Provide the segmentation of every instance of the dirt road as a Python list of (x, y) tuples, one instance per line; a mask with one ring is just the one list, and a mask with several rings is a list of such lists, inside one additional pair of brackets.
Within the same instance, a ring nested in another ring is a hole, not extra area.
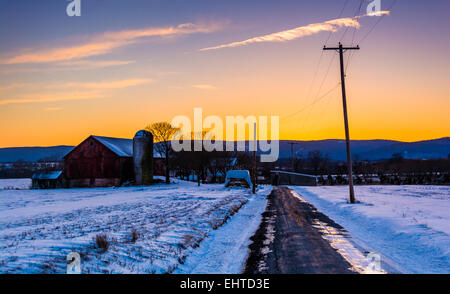
[(253, 242), (250, 246), (251, 251), (247, 261), (244, 273), (255, 274), (294, 274), (303, 273), (307, 274), (324, 273), (355, 273), (350, 270), (351, 266), (322, 236), (316, 225), (318, 220), (342, 232), (346, 231), (326, 216), (317, 210), (310, 204), (294, 196), (289, 188), (283, 187), (276, 187), (270, 194), (266, 210), (263, 215), (263, 220), (258, 230), (252, 238)]

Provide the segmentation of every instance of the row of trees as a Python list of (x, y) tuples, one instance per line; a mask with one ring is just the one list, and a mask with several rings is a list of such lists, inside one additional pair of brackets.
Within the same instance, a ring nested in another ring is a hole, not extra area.
[[(428, 160), (408, 159), (404, 159), (400, 154), (394, 154), (390, 159), (375, 161), (359, 160), (357, 156), (353, 156), (353, 170), (354, 174), (406, 174), (441, 173), (450, 173), (450, 159), (432, 159)], [(320, 151), (312, 151), (305, 157), (295, 158), (291, 164), (295, 172), (306, 173), (316, 175), (327, 175), (332, 174), (336, 175), (343, 174), (347, 174), (347, 166), (345, 162), (331, 160), (324, 154)], [(289, 166), (289, 163), (285, 161), (281, 166)]]
[[(210, 182), (220, 182), (227, 171), (233, 168), (252, 170), (253, 159), (250, 154), (244, 152), (206, 151), (202, 144), (202, 151), (187, 151), (173, 152), (171, 145), (171, 141), (174, 135), (179, 129), (173, 127), (167, 122), (159, 122), (148, 125), (146, 129), (153, 134), (155, 143), (153, 148), (165, 159), (165, 180), (168, 185), (170, 182), (170, 174), (172, 173), (183, 178), (188, 178), (191, 176), (197, 180), (198, 184), (206, 182), (207, 176), (211, 176)], [(191, 150), (194, 150), (194, 133), (192, 133), (190, 138)], [(204, 131), (201, 136), (203, 139), (207, 131)], [(216, 175), (222, 175), (220, 178)]]
[[(231, 169), (244, 169), (252, 171), (253, 157), (251, 153), (245, 152), (233, 152), (217, 151), (209, 152), (205, 150), (193, 152), (182, 151), (173, 153), (170, 143), (174, 135), (178, 130), (166, 122), (159, 122), (149, 125), (146, 129), (153, 134), (155, 152), (159, 153), (164, 159), (165, 165), (165, 182), (169, 184), (171, 174), (185, 178), (194, 177), (199, 184), (203, 182), (221, 182), (227, 171)], [(375, 162), (359, 160), (355, 155), (353, 159), (353, 171), (357, 178), (355, 182), (358, 183), (358, 179), (365, 183), (369, 183), (372, 176), (376, 175), (382, 183), (391, 184), (410, 184), (449, 183), (450, 159), (419, 160), (405, 159), (399, 154), (395, 154), (389, 159)], [(330, 160), (327, 155), (317, 149), (299, 157), (291, 159), (281, 159), (273, 163), (261, 163), (258, 159), (258, 175), (270, 180), (270, 170), (279, 169), (320, 176), (319, 180), (325, 184), (346, 184), (347, 166), (345, 162)], [(37, 171), (62, 170), (62, 162), (45, 162), (31, 163), (20, 161), (15, 163), (0, 165), (0, 178), (27, 178)], [(192, 134), (191, 141), (191, 151), (194, 143)]]
[[(199, 184), (205, 181), (208, 173), (213, 175), (212, 181), (218, 181), (213, 176), (217, 174), (225, 174), (228, 169), (235, 168), (252, 170), (252, 157), (250, 153), (242, 152), (209, 152), (205, 150), (193, 152), (173, 152), (170, 143), (173, 136), (178, 130), (166, 122), (160, 122), (149, 125), (146, 129), (154, 135), (156, 151), (165, 158), (166, 176), (166, 183), (170, 183), (170, 171), (177, 175), (184, 177), (195, 175)], [(355, 175), (378, 175), (388, 183), (397, 180), (391, 177), (409, 175), (407, 182), (427, 182), (429, 175), (441, 176), (450, 174), (450, 159), (420, 160), (405, 159), (399, 154), (393, 154), (392, 158), (376, 162), (359, 160), (357, 156), (353, 156), (353, 170)], [(309, 152), (306, 156), (289, 159), (280, 159), (275, 163), (258, 163), (258, 173), (266, 178), (270, 178), (270, 171), (274, 169), (290, 170), (296, 172), (323, 176), (324, 180), (329, 175), (347, 175), (347, 167), (345, 162), (330, 160), (327, 155), (317, 150)], [(194, 144), (193, 139), (193, 133), (191, 139), (191, 144)], [(235, 165), (231, 165), (233, 160)]]
[(36, 162), (26, 162), (21, 160), (13, 163), (0, 164), (0, 178), (31, 178), (34, 173), (36, 172), (55, 171), (64, 169), (61, 162), (53, 162), (55, 161), (47, 162), (42, 161)]

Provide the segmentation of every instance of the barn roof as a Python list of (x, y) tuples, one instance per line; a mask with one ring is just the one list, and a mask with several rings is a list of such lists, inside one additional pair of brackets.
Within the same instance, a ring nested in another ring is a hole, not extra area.
[(32, 179), (41, 180), (55, 180), (57, 179), (61, 176), (62, 172), (63, 171), (49, 171), (47, 172), (41, 172), (35, 173), (32, 175)]
[(112, 151), (116, 154), (121, 157), (132, 157), (133, 155), (133, 140), (131, 139), (113, 138), (109, 137), (95, 136), (91, 136), (94, 138), (106, 147)]
[[(133, 140), (131, 139), (115, 138), (111, 137), (95, 136), (93, 135), (89, 137), (96, 139), (100, 143), (120, 157), (133, 157)], [(161, 158), (164, 156), (160, 155), (155, 149), (153, 156), (155, 158)], [(68, 156), (76, 148), (74, 148), (65, 155), (64, 154), (64, 158)]]

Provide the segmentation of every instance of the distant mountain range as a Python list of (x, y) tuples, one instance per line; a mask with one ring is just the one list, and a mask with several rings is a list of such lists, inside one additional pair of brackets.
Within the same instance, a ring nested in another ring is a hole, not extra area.
[[(407, 159), (428, 159), (447, 158), (450, 154), (450, 137), (445, 138), (408, 143), (404, 142), (388, 140), (355, 140), (351, 141), (351, 150), (353, 156), (357, 156), (359, 160), (379, 160), (391, 158), (393, 154), (400, 154)], [(280, 158), (290, 158), (291, 149), (290, 142), (296, 143), (293, 147), (295, 155), (307, 156), (309, 151), (319, 150), (333, 160), (346, 160), (346, 153), (345, 140), (333, 139), (328, 140), (312, 141), (280, 141)]]
[[(389, 140), (355, 140), (351, 142), (352, 154), (360, 160), (378, 160), (391, 158), (393, 154), (397, 153), (408, 159), (426, 159), (447, 158), (450, 154), (450, 137), (409, 143)], [(333, 160), (346, 160), (345, 140), (335, 139), (311, 141), (280, 141), (280, 158), (289, 158), (291, 155), (291, 143), (295, 143), (293, 149), (295, 155), (306, 157), (310, 151), (319, 150)], [(0, 163), (20, 161), (34, 162), (45, 159), (48, 160), (61, 160), (63, 156), (73, 149), (75, 146), (56, 146), (52, 147), (26, 147), (0, 148)], [(246, 143), (247, 148), (248, 150), (248, 141)]]
[(72, 150), (75, 146), (55, 146), (51, 147), (22, 147), (4, 148), (0, 148), (0, 163), (11, 162), (15, 162), (19, 160), (29, 162), (36, 162), (40, 160), (61, 160), (63, 156)]

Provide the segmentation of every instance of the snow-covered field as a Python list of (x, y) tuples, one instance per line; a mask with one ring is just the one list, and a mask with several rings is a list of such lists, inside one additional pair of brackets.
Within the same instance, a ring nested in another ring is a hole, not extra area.
[(196, 250), (188, 256), (184, 264), (179, 266), (175, 273), (196, 274), (237, 274), (242, 273), (249, 251), (248, 247), (251, 243), (250, 237), (252, 237), (260, 225), (262, 218), (262, 214), (265, 210), (267, 203), (267, 196), (272, 188), (267, 186), (254, 197), (250, 197), (248, 203), (241, 208), (239, 212), (232, 217), (225, 225), (212, 233), (211, 236), (204, 240)]
[(30, 189), (32, 183), (31, 179), (27, 178), (23, 179), (0, 179), (0, 190), (23, 190)]
[(325, 187), (291, 187), (306, 200), (345, 228), (351, 234), (356, 245), (364, 250), (381, 253), (383, 265), (388, 272), (413, 273), (450, 273), (450, 186), (359, 186), (355, 187), (356, 198), (362, 203), (351, 205), (347, 203), (349, 189), (345, 186)]
[[(0, 273), (66, 273), (66, 255), (73, 251), (80, 253), (82, 273), (239, 273), (247, 257), (250, 238), (258, 227), (266, 204), (266, 197), (270, 192), (271, 186), (262, 186), (255, 197), (248, 190), (237, 188), (226, 188), (221, 185), (202, 185), (199, 189), (195, 183), (179, 181), (169, 186), (163, 184), (147, 187), (44, 190), (27, 190), (31, 183), (31, 179), (0, 180)], [(351, 234), (354, 245), (362, 251), (381, 253), (383, 269), (394, 273), (450, 273), (450, 186), (356, 186), (356, 197), (361, 203), (354, 205), (347, 204), (348, 188), (344, 186), (324, 187), (291, 187), (302, 197), (345, 228)], [(106, 234), (110, 247), (105, 251), (98, 248), (94, 239), (98, 234)]]
[[(82, 273), (142, 273), (193, 272), (196, 268), (201, 271), (200, 263), (216, 260), (217, 272), (238, 272), (246, 259), (248, 239), (257, 228), (271, 187), (262, 187), (255, 196), (249, 190), (237, 188), (226, 188), (221, 185), (202, 185), (199, 189), (195, 183), (178, 181), (170, 185), (161, 184), (149, 187), (41, 190), (0, 190), (0, 273), (66, 273), (66, 256), (72, 251), (78, 252), (81, 256)], [(106, 234), (109, 246), (106, 252), (98, 248), (94, 239), (98, 234)], [(206, 250), (213, 240), (222, 240), (225, 233), (231, 242), (214, 242), (214, 248)], [(247, 212), (240, 216), (239, 208)], [(223, 255), (214, 258), (215, 253)], [(250, 224), (247, 228), (242, 222)], [(240, 217), (241, 221), (232, 221)]]

